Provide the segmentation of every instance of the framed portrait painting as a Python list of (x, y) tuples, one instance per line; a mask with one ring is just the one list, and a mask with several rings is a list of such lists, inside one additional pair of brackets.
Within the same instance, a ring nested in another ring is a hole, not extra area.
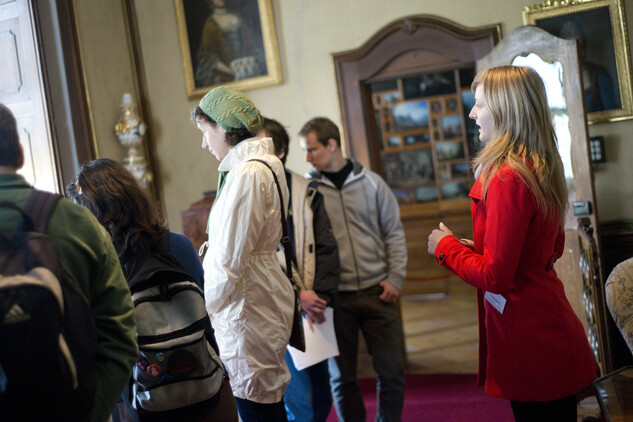
[(633, 99), (631, 83), (631, 67), (626, 24), (622, 0), (586, 0), (572, 1), (546, 2), (524, 8), (523, 15), (524, 23), (537, 26), (561, 38), (574, 39), (578, 42), (587, 119), (589, 124), (628, 119), (633, 118)]
[(282, 80), (271, 0), (174, 0), (187, 92), (190, 99), (200, 98), (216, 85), (229, 85), (241, 90), (254, 89), (279, 84)]

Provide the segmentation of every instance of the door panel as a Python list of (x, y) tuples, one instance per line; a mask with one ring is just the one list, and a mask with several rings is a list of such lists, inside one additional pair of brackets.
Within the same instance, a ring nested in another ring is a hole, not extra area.
[(38, 51), (33, 34), (33, 18), (28, 0), (15, 0), (0, 3), (0, 55), (2, 62), (0, 69), (0, 102), (9, 107), (17, 119), (18, 129), (25, 156), (25, 165), (19, 172), (31, 183), (41, 189), (60, 193), (60, 184), (56, 164), (56, 154), (52, 143), (46, 106), (44, 102), (44, 93)]
[[(556, 264), (557, 273), (563, 282), (569, 300), (586, 329), (598, 366), (603, 374), (611, 370), (606, 325), (607, 312), (604, 300), (604, 277), (601, 273), (599, 237), (597, 231), (597, 216), (587, 128), (579, 60), (576, 41), (558, 38), (539, 28), (531, 26), (525, 26), (517, 29), (506, 37), (485, 57), (477, 62), (477, 70), (520, 62), (524, 64), (528, 56), (537, 58), (536, 62), (558, 65), (562, 79), (563, 106), (566, 110), (565, 123), (556, 127), (561, 156), (569, 170), (566, 174), (569, 190), (569, 208), (565, 225), (566, 243), (565, 253)], [(551, 111), (555, 120), (562, 113), (559, 108)], [(577, 206), (574, 214), (574, 205), (588, 205), (588, 209), (583, 210)], [(542, 75), (543, 74), (536, 66), (532, 66)], [(548, 89), (548, 98), (552, 96)]]

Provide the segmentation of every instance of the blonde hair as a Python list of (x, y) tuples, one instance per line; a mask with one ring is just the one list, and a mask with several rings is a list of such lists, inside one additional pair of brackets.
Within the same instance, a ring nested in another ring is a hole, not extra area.
[(479, 167), (479, 176), (483, 186), (484, 198), (491, 179), (503, 165), (507, 165), (516, 171), (526, 185), (535, 195), (538, 207), (547, 218), (556, 218), (563, 226), (568, 196), (563, 166), (557, 146), (557, 140), (552, 123), (544, 84), (539, 75), (530, 67), (504, 66), (485, 70), (476, 75), (471, 87), (474, 92), (480, 84), (483, 89), (483, 99), (493, 119), (493, 132), (490, 139), (474, 160), (473, 164), (475, 168)]

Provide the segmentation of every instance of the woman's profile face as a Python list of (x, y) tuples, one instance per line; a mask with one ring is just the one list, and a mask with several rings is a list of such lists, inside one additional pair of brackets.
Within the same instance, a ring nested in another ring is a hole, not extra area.
[(483, 94), (483, 84), (479, 84), (475, 91), (475, 104), (469, 113), (469, 117), (474, 120), (479, 127), (479, 137), (480, 141), (486, 143), (491, 140), (494, 128), (493, 118), (485, 102)]
[(218, 124), (213, 125), (209, 121), (202, 119), (198, 119), (196, 124), (203, 134), (202, 144), (201, 147), (208, 150), (220, 161), (227, 155), (231, 147), (226, 143), (225, 139), (226, 131)]

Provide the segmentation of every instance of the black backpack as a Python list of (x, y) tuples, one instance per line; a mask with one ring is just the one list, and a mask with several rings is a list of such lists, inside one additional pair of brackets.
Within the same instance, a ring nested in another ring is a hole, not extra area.
[(61, 196), (33, 189), (23, 210), (13, 202), (1, 201), (0, 206), (11, 208), (22, 215), (16, 232), (0, 234), (0, 364), (5, 374), (5, 384), (0, 399), (0, 419), (27, 421), (85, 421), (94, 401), (94, 367), (97, 333), (89, 304), (73, 276), (62, 264), (45, 230), (51, 214)]
[(148, 232), (132, 229), (128, 234), (120, 256), (121, 264), (129, 285), (134, 305), (140, 358), (134, 367), (130, 383), (124, 394), (126, 406), (136, 412), (141, 420), (183, 420), (210, 411), (219, 398), (219, 392), (224, 376), (224, 369), (219, 358), (211, 324), (206, 311), (203, 292), (192, 277), (168, 251), (169, 232), (164, 232), (160, 242), (156, 242)]

